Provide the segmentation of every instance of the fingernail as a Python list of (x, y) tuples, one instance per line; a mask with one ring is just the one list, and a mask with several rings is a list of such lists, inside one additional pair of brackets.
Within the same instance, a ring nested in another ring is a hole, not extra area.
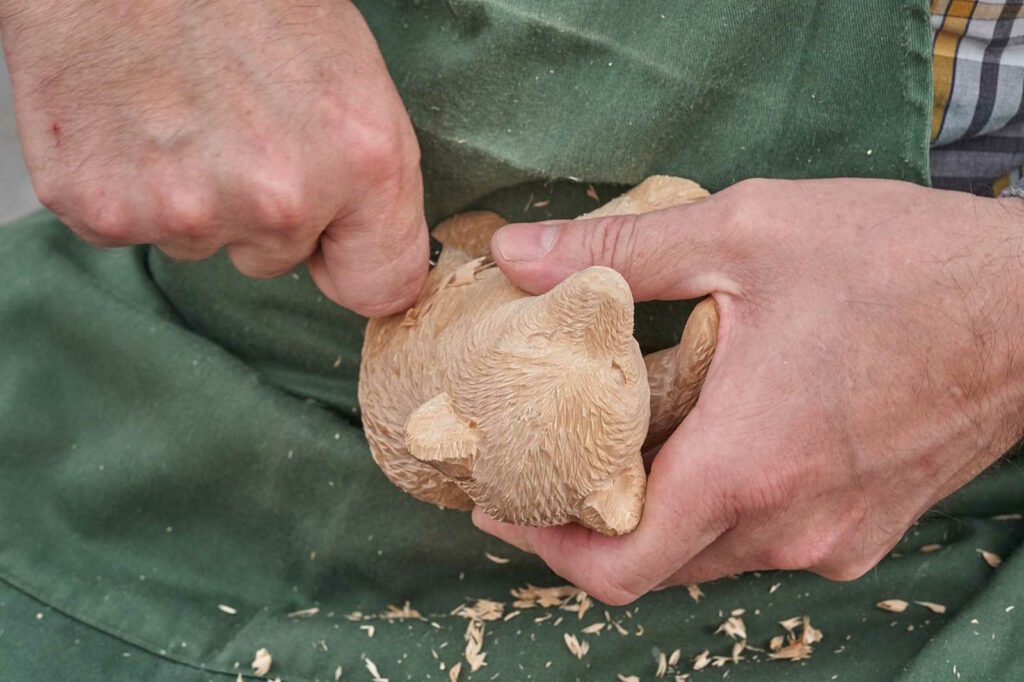
[(495, 244), (498, 252), (502, 259), (509, 262), (520, 261), (532, 261), (541, 259), (549, 253), (557, 240), (561, 224), (556, 222), (547, 223), (522, 224), (505, 226), (499, 230), (495, 237)]

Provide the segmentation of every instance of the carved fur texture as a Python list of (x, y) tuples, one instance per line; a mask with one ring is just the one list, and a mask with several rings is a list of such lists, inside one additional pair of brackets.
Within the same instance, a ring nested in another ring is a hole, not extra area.
[[(717, 325), (714, 303), (706, 300), (688, 323), (683, 345), (654, 355), (646, 366), (633, 335), (633, 301), (626, 282), (613, 270), (594, 266), (575, 274), (546, 294), (533, 297), (512, 285), (488, 258), (489, 237), (505, 222), (493, 213), (479, 212), (457, 215), (434, 229), (445, 249), (416, 305), (405, 314), (368, 322), (358, 388), (365, 432), (375, 461), (394, 484), (424, 501), (466, 511), (477, 504), (495, 518), (518, 524), (545, 526), (576, 522), (608, 535), (630, 532), (640, 522), (646, 481), (641, 448), (659, 445), (695, 403), (714, 348)], [(686, 203), (708, 195), (690, 180), (656, 176), (585, 217), (635, 213)]]

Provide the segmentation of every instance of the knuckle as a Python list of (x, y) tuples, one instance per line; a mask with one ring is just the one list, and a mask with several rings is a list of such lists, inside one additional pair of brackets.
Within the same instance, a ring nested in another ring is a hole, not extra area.
[(605, 575), (586, 591), (594, 598), (610, 606), (625, 606), (639, 599), (645, 591), (640, 589), (629, 580), (625, 580), (611, 575)]
[(632, 215), (605, 217), (584, 231), (584, 240), (585, 250), (592, 263), (606, 265), (621, 272), (628, 272), (633, 262), (637, 236), (637, 217)]
[(418, 145), (406, 143), (402, 132), (392, 125), (371, 124), (359, 126), (349, 134), (348, 158), (353, 170), (367, 183), (372, 185), (395, 182), (405, 174), (409, 166), (415, 167), (419, 161)]
[(90, 201), (84, 206), (82, 222), (88, 229), (108, 242), (114, 244), (129, 244), (133, 242), (134, 226), (128, 211), (119, 201), (108, 198), (102, 198)]
[(820, 566), (830, 565), (838, 545), (837, 534), (829, 529), (819, 530), (813, 534), (806, 534), (790, 541), (773, 545), (766, 550), (765, 559), (769, 568), (780, 570), (802, 570), (813, 569)]
[(211, 229), (214, 217), (214, 213), (212, 204), (201, 191), (183, 189), (174, 191), (165, 200), (165, 214), (164, 219), (171, 232), (187, 239), (198, 239), (206, 235)]
[(712, 196), (710, 205), (718, 210), (718, 222), (723, 228), (733, 233), (740, 233), (740, 238), (745, 238), (748, 232), (762, 230), (761, 218), (758, 214), (759, 209), (775, 191), (777, 181), (760, 178), (750, 178), (737, 183)]
[(270, 230), (289, 233), (297, 231), (310, 222), (311, 210), (306, 200), (304, 187), (296, 172), (285, 172), (272, 179), (261, 183), (255, 198), (256, 218), (261, 225)]
[(37, 198), (41, 205), (55, 212), (61, 210), (63, 194), (61, 190), (60, 183), (48, 175), (33, 179), (34, 188)]

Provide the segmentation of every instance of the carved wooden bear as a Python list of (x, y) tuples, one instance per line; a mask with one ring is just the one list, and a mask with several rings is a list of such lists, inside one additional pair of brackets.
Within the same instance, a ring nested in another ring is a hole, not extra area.
[[(416, 305), (405, 314), (368, 322), (358, 388), (365, 432), (375, 461), (393, 483), (422, 500), (465, 511), (478, 504), (492, 517), (513, 523), (544, 526), (576, 522), (611, 536), (634, 530), (641, 516), (646, 479), (641, 452), (663, 442), (695, 403), (714, 349), (718, 319), (712, 300), (701, 303), (688, 322), (681, 345), (643, 358), (633, 335), (633, 301), (627, 284), (615, 270), (593, 266), (573, 275), (544, 295), (532, 296), (512, 285), (488, 258), (490, 237), (505, 221), (493, 213), (475, 212), (452, 217), (434, 229), (445, 248)], [(698, 200), (708, 193), (688, 180), (655, 176), (585, 217), (639, 213)]]

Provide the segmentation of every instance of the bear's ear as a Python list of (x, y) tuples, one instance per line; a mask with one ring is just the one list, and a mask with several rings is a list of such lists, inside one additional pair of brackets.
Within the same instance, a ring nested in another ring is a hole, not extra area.
[(411, 455), (418, 460), (435, 468), (440, 472), (454, 479), (467, 479), (471, 477), (481, 438), (475, 420), (462, 417), (456, 411), (449, 395), (443, 392), (421, 405), (412, 412), (405, 426), (405, 444)]
[(619, 273), (606, 267), (594, 266), (575, 273), (538, 299), (542, 314), (547, 317), (547, 324), (558, 329), (576, 343), (581, 343), (593, 355), (619, 352), (632, 343), (633, 323), (633, 301), (628, 284)]
[(633, 531), (639, 523), (641, 517), (645, 493), (646, 481), (642, 466), (638, 461), (613, 479), (606, 487), (592, 492), (584, 499), (579, 519), (583, 525), (607, 535), (620, 535)]

